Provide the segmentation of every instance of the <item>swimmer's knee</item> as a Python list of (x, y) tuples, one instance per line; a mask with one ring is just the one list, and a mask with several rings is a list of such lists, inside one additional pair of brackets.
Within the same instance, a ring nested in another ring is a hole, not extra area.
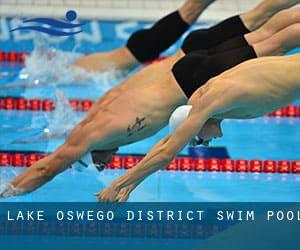
[(56, 174), (54, 170), (52, 169), (50, 165), (46, 165), (42, 164), (44, 165), (38, 166), (32, 171), (36, 172), (32, 175), (40, 179), (42, 179), (46, 181), (48, 181), (54, 178)]

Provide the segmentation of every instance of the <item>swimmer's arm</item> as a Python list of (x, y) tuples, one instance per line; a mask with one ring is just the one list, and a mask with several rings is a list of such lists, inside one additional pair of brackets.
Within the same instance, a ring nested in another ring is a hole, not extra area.
[(123, 188), (133, 184), (135, 187), (144, 180), (148, 176), (162, 168), (167, 166), (184, 147), (191, 139), (195, 137), (208, 119), (210, 115), (209, 110), (205, 111), (198, 112), (192, 109), (190, 114), (187, 120), (179, 127), (174, 135), (170, 135), (166, 137), (162, 140), (147, 154), (143, 160), (121, 177), (112, 183), (109, 189), (102, 191), (99, 195), (99, 199), (103, 201), (114, 201), (114, 191), (116, 192), (115, 195)]
[(66, 143), (61, 146), (54, 152), (50, 155), (42, 159), (34, 164), (14, 179), (10, 183), (13, 187), (12, 192), (8, 194), (4, 194), (0, 193), (0, 197), (5, 196), (22, 195), (33, 191), (37, 189), (51, 180), (57, 175), (65, 170), (73, 163), (85, 153), (88, 148), (87, 140), (82, 140), (81, 139), (82, 143), (73, 143), (75, 144)]

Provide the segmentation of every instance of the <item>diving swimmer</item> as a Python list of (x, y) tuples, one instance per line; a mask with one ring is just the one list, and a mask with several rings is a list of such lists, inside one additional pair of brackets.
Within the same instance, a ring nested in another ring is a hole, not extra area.
[[(79, 123), (72, 131), (64, 144), (59, 147), (54, 153), (36, 163), (13, 180), (10, 184), (15, 188), (10, 191), (2, 192), (1, 196), (24, 194), (32, 191), (49, 181), (72, 164), (77, 161), (88, 152), (96, 150), (101, 151), (106, 151), (104, 158), (109, 158), (117, 147), (137, 141), (152, 135), (167, 124), (170, 116), (177, 107), (185, 104), (193, 93), (210, 79), (244, 61), (257, 57), (279, 55), (294, 47), (299, 43), (298, 30), (295, 24), (284, 29), (265, 40), (251, 46), (250, 45), (213, 55), (203, 55), (202, 52), (192, 51), (185, 55), (184, 48), (169, 59), (145, 68), (114, 89), (110, 91), (103, 97), (96, 102), (84, 120)], [(246, 29), (243, 25), (242, 18), (234, 17), (235, 21), (240, 21), (238, 26), (244, 33)], [(184, 42), (183, 47), (188, 50), (189, 46)], [(193, 76), (197, 81), (197, 85), (193, 80)], [(188, 41), (191, 42), (191, 37), (187, 37)]]
[(220, 125), (221, 121), (225, 119), (250, 119), (262, 116), (294, 101), (300, 99), (300, 77), (298, 73), (298, 69), (300, 65), (300, 55), (280, 57), (267, 57), (250, 60), (239, 65), (210, 80), (203, 86), (198, 89), (191, 97), (188, 103), (192, 108), (185, 109), (184, 113), (187, 118), (182, 120), (178, 126), (175, 133), (166, 137), (157, 144), (137, 165), (115, 181), (107, 188), (96, 195), (100, 201), (110, 202), (117, 201), (122, 202), (127, 200), (131, 192), (146, 178), (153, 173), (168, 165), (183, 148), (188, 143), (196, 136), (208, 141), (215, 137), (221, 137), (222, 133)]

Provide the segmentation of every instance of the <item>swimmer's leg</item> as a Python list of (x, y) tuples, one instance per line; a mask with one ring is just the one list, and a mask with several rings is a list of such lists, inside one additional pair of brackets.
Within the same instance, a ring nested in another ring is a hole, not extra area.
[[(207, 54), (221, 53), (225, 51), (242, 47), (248, 45), (247, 41), (244, 37), (244, 35), (256, 30), (268, 21), (273, 15), (282, 10), (294, 5), (300, 1), (300, 0), (285, 0), (281, 1), (265, 0), (253, 9), (249, 11), (227, 19), (208, 29), (201, 29), (191, 32), (186, 38), (183, 44), (182, 48), (185, 54), (198, 50), (208, 50)], [(215, 48), (219, 46), (221, 48)]]
[(245, 39), (247, 40), (248, 44), (252, 45), (256, 43), (260, 42), (270, 37), (283, 29), (287, 28), (289, 26), (300, 22), (300, 8), (298, 8), (300, 7), (283, 10), (279, 12), (275, 15), (267, 22), (257, 30), (248, 34), (245, 35)]
[(278, 1), (270, 0), (263, 0), (262, 2), (253, 9), (240, 15), (241, 18), (246, 27), (251, 31), (253, 31), (257, 29), (263, 25), (265, 23), (274, 15), (278, 12), (285, 9), (289, 8), (299, 3), (300, 3), (300, 1), (298, 0), (282, 0)]
[(113, 51), (102, 53), (95, 53), (91, 55), (85, 56), (75, 62), (74, 66), (77, 66), (89, 71), (104, 71), (113, 69), (120, 70), (129, 70), (146, 61), (154, 59), (165, 50), (178, 40), (181, 36), (199, 16), (214, 0), (186, 0), (182, 6), (176, 11), (166, 16), (158, 21), (149, 29), (143, 29), (131, 35), (126, 46), (117, 49)]
[(254, 48), (258, 56), (258, 57), (269, 56), (279, 56), (284, 54), (290, 50), (295, 48), (299, 46), (300, 42), (300, 23), (298, 23), (290, 26), (286, 28), (275, 34), (269, 38), (263, 41), (253, 45)]
[(260, 42), (264, 41), (283, 29), (289, 26), (300, 22), (300, 8), (290, 8), (292, 9), (283, 10), (273, 16), (271, 19), (258, 29), (250, 33), (240, 36), (235, 37), (222, 43), (215, 47), (209, 50), (208, 54), (213, 54), (222, 53), (226, 51), (231, 50), (249, 45), (253, 45)]

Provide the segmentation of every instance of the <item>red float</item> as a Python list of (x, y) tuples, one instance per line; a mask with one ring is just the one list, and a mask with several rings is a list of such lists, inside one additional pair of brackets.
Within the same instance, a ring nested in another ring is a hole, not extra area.
[(41, 100), (39, 99), (30, 99), (29, 102), (29, 109), (33, 111), (37, 111), (41, 110)]
[(126, 156), (124, 159), (124, 168), (127, 169), (133, 168), (136, 164), (137, 162), (137, 157), (133, 156)]
[(26, 99), (22, 98), (18, 99), (16, 101), (16, 109), (19, 110), (26, 110), (27, 108), (28, 103)]
[(11, 98), (5, 98), (3, 102), (3, 108), (7, 110), (11, 110), (15, 109), (16, 104), (15, 99)]
[(107, 168), (116, 169), (122, 169), (123, 167), (123, 158), (119, 156), (113, 156), (111, 161), (107, 166)]
[(264, 172), (267, 173), (275, 173), (277, 168), (277, 166), (276, 161), (272, 160), (265, 160), (264, 163)]
[(178, 159), (175, 159), (169, 164), (170, 165), (165, 168), (169, 171), (175, 171), (179, 170), (179, 164)]
[(213, 158), (212, 159), (208, 159), (207, 164), (207, 170), (211, 172), (217, 172), (221, 171), (221, 161), (219, 159)]
[(71, 106), (72, 106), (75, 111), (79, 111), (81, 108), (81, 104), (78, 100), (74, 99), (71, 99), (69, 102)]
[(38, 154), (34, 154), (35, 153), (31, 154), (28, 154), (26, 158), (26, 166), (29, 167), (39, 160), (40, 159), (40, 155)]
[(15, 167), (24, 167), (25, 165), (25, 158), (24, 154), (20, 153), (14, 153), (16, 154), (12, 154), (12, 163), (11, 165)]
[(9, 52), (8, 51), (7, 57), (7, 61), (10, 62), (17, 62), (18, 60), (18, 56), (17, 52), (13, 51)]
[(198, 159), (194, 159), (194, 171), (206, 171), (207, 169), (207, 163), (206, 159), (200, 158), (196, 158)]
[(287, 109), (286, 113), (288, 117), (295, 117), (299, 116), (298, 109), (298, 107), (294, 105), (290, 105), (286, 107), (286, 111)]
[(248, 164), (248, 160), (238, 159), (240, 160), (236, 160), (236, 171), (239, 172), (247, 172), (249, 171)]
[(94, 103), (90, 100), (83, 100), (81, 103), (82, 111), (86, 112), (89, 111), (93, 104)]
[(292, 164), (292, 173), (297, 174), (299, 174), (300, 172), (300, 160), (296, 161), (293, 161)]
[(279, 109), (273, 113), (275, 117), (283, 117), (285, 113), (283, 108), (281, 108)]
[(54, 102), (52, 100), (46, 99), (44, 101), (43, 99), (42, 106), (42, 110), (47, 111), (53, 111), (55, 109), (54, 104)]
[(282, 161), (278, 161), (278, 165), (277, 170), (278, 173), (290, 173), (291, 167), (291, 165), (289, 161), (281, 160)]
[(234, 172), (235, 168), (234, 170), (234, 160), (230, 159), (225, 159), (223, 160), (222, 161), (222, 171), (225, 172)]
[(3, 62), (5, 61), (5, 56), (6, 58), (5, 53), (4, 51), (0, 51), (0, 61)]
[(8, 153), (0, 153), (0, 166), (4, 167), (5, 166), (10, 166), (11, 164), (11, 155)]
[(193, 170), (193, 162), (192, 158), (188, 157), (182, 157), (184, 158), (180, 158), (180, 163), (179, 161), (180, 169), (180, 170), (185, 171), (189, 171)]
[(261, 160), (251, 160), (250, 163), (250, 171), (252, 172), (261, 173), (263, 171), (263, 167), (262, 162)]

